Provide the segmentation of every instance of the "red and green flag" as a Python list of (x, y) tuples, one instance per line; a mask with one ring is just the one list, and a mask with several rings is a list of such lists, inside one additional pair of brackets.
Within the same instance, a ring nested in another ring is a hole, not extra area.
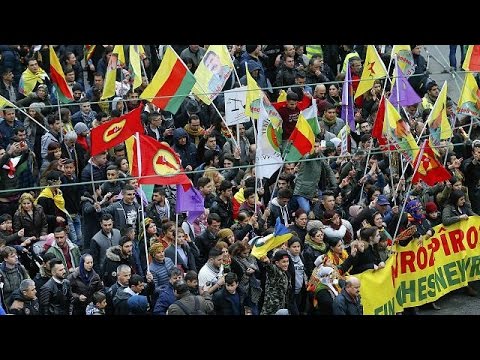
[(172, 48), (168, 46), (160, 66), (151, 82), (143, 92), (139, 98), (148, 100), (161, 109), (175, 114), (184, 100), (189, 94), (195, 82), (195, 78)]
[(57, 56), (53, 48), (53, 46), (49, 46), (50, 54), (50, 71), (51, 79), (53, 84), (56, 89), (58, 99), (62, 103), (67, 103), (73, 101), (73, 95), (72, 91), (68, 85), (66, 81), (64, 73)]

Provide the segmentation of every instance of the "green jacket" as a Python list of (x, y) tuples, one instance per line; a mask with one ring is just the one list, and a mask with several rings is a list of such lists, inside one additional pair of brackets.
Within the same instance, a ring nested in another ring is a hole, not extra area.
[(301, 196), (311, 200), (312, 199), (317, 196), (318, 190), (318, 184), (322, 176), (323, 177), (328, 177), (328, 181), (332, 186), (336, 187), (337, 183), (333, 171), (328, 171), (329, 165), (325, 163), (324, 159), (315, 154), (305, 156), (306, 159), (317, 159), (315, 160), (301, 162), (298, 175), (295, 182), (294, 195)]
[[(78, 247), (69, 240), (67, 240), (67, 243), (69, 247), (69, 251), (73, 268), (77, 268), (79, 266), (80, 262), (81, 253)], [(50, 248), (48, 249), (47, 253), (52, 253), (54, 254), (56, 258), (60, 259), (63, 263), (68, 275), (69, 269), (67, 266), (66, 260), (64, 256), (62, 251), (55, 242), (54, 242)]]

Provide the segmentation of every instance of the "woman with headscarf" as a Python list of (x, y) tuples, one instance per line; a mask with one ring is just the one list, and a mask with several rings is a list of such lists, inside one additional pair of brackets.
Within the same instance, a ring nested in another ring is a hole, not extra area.
[(305, 242), (304, 247), (302, 254), (304, 258), (305, 264), (305, 271), (308, 277), (310, 277), (315, 267), (314, 263), (318, 256), (325, 254), (328, 250), (328, 247), (324, 240), (324, 231), (323, 233), (324, 226), (320, 227), (315, 227), (309, 230), (305, 238)]
[(338, 280), (337, 275), (338, 275), (332, 267), (324, 266), (322, 264), (314, 269), (307, 285), (307, 290), (310, 308), (309, 314), (314, 315), (333, 315), (333, 301), (340, 292), (341, 290), (338, 284)]
[(342, 220), (338, 213), (333, 210), (328, 210), (324, 212), (323, 220), (323, 224), (325, 225), (324, 233), (327, 237), (331, 238), (335, 238), (342, 239), (344, 244), (348, 246), (353, 239), (352, 234)]
[[(326, 262), (325, 260), (325, 265), (335, 268), (335, 269), (342, 265), (344, 261), (348, 258), (348, 254), (344, 247), (342, 239), (333, 237), (331, 238), (326, 238), (326, 240), (329, 245), (329, 249), (326, 255), (327, 257)], [(342, 275), (348, 275), (348, 270), (350, 269), (344, 269), (346, 270), (340, 274)]]
[(76, 268), (73, 273), (69, 274), (67, 278), (71, 284), (73, 299), (73, 315), (85, 315), (86, 307), (93, 299), (93, 294), (97, 291), (103, 290), (103, 283), (98, 275), (93, 268), (93, 257), (89, 254), (81, 255), (79, 267)]

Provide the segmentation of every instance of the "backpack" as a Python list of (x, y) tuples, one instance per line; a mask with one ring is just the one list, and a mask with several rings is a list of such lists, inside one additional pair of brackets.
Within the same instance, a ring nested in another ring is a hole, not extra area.
[(186, 315), (206, 315), (206, 314), (200, 307), (200, 303), (198, 297), (199, 296), (194, 296), (194, 302), (195, 300), (194, 309), (192, 312), (188, 311), (188, 310), (184, 304), (181, 301), (177, 300), (173, 303), (179, 306), (185, 314)]

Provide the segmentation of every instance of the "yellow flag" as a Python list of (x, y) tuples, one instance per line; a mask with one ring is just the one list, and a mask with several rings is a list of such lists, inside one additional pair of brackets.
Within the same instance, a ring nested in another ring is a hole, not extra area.
[(123, 45), (115, 45), (107, 67), (107, 71), (105, 77), (104, 87), (102, 95), (101, 100), (107, 99), (115, 95), (115, 85), (117, 69), (117, 64), (125, 64), (125, 57), (123, 47)]
[(447, 89), (447, 82), (445, 81), (443, 86), (435, 103), (429, 115), (426, 123), (428, 124), (430, 131), (430, 136), (434, 141), (434, 145), (438, 145), (440, 140), (449, 139), (452, 135), (452, 131), (450, 123), (448, 119), (446, 111)]
[(286, 91), (282, 89), (283, 90), (280, 90), (278, 98), (277, 97), (277, 102), (281, 102), (286, 101), (287, 97), (287, 95)]
[(259, 87), (255, 79), (251, 75), (248, 69), (247, 63), (245, 63), (246, 69), (247, 85), (247, 89), (245, 109), (245, 115), (258, 120), (259, 114), (260, 101), (263, 96), (263, 92)]
[(401, 116), (397, 110), (389, 100), (385, 98), (385, 116), (383, 132), (404, 156), (408, 161), (412, 161), (415, 159), (418, 152), (418, 147), (414, 138), (411, 133), (409, 124), (405, 120), (401, 120)]
[(226, 82), (229, 78), (234, 67), (233, 63), (227, 48), (225, 45), (210, 45), (198, 67), (194, 74), (196, 82), (192, 90), (192, 92), (200, 98), (205, 104), (209, 105), (216, 98), (223, 88)]
[(0, 109), (2, 109), (7, 106), (14, 108), (16, 108), (16, 106), (7, 99), (4, 97), (0, 95)]
[(129, 48), (129, 56), (131, 71), (134, 79), (133, 86), (134, 89), (138, 88), (142, 83), (141, 73), (140, 52), (140, 46), (136, 45), (130, 45)]
[(413, 74), (415, 69), (414, 64), (413, 55), (411, 51), (410, 45), (394, 45), (392, 51), (392, 56), (397, 54), (397, 60), (400, 67), (404, 75), (408, 77)]
[(126, 61), (125, 58), (124, 50), (124, 46), (122, 45), (116, 45), (113, 50), (112, 54), (117, 54), (118, 56), (118, 60), (120, 64), (120, 65), (124, 65)]
[(466, 73), (465, 79), (460, 98), (458, 102), (457, 113), (471, 116), (480, 117), (480, 104), (479, 97), (480, 93), (478, 85), (472, 73)]
[(360, 83), (355, 93), (355, 99), (371, 89), (374, 83), (374, 80), (379, 78), (386, 77), (387, 73), (383, 62), (379, 56), (376, 49), (373, 45), (368, 45)]
[(397, 121), (401, 119), (401, 116), (392, 104), (388, 99), (385, 99), (385, 117), (383, 125), (383, 134), (389, 135), (391, 138), (390, 133), (390, 131), (394, 131), (395, 130), (397, 125)]

